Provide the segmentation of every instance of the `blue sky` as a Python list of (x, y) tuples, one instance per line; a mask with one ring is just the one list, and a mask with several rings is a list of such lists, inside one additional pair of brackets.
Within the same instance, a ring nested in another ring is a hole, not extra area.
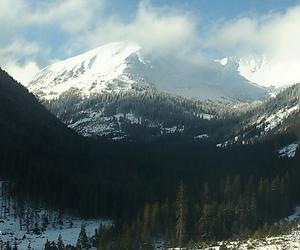
[[(215, 18), (217, 16), (225, 18), (232, 18), (244, 13), (250, 12), (263, 13), (270, 11), (280, 11), (285, 9), (288, 7), (296, 5), (300, 3), (300, 0), (226, 0), (228, 1), (220, 0), (190, 0), (186, 1), (182, 0), (151, 0), (152, 4), (157, 6), (166, 5), (171, 6), (189, 11), (196, 15), (200, 13), (200, 14), (205, 16), (205, 18), (210, 19), (211, 17)], [(111, 10), (112, 10), (118, 13), (123, 13), (126, 17), (134, 15), (136, 9), (140, 1), (138, 0), (114, 0), (109, 3)]]
[(200, 57), (242, 56), (253, 53), (260, 53), (274, 59), (294, 60), (299, 51), (297, 48), (300, 40), (298, 29), (300, 22), (300, 0), (229, 0), (225, 1), (199, 0), (142, 0), (46, 0), (0, 0), (0, 28), (1, 32), (0, 43), (0, 66), (5, 68), (18, 79), (22, 81), (27, 81), (39, 70), (48, 64), (68, 57), (112, 41), (121, 40), (133, 40), (141, 44), (143, 48), (154, 53), (161, 51), (186, 54), (197, 51)]

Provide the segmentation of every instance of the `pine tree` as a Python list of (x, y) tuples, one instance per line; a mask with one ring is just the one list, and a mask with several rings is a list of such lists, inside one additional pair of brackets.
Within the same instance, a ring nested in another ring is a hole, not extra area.
[(99, 249), (104, 250), (109, 248), (109, 239), (111, 232), (111, 228), (103, 226), (102, 227), (98, 229), (100, 230), (96, 230), (95, 234), (96, 238), (96, 245), (98, 248)]
[(58, 240), (57, 244), (58, 250), (64, 250), (65, 248), (63, 240), (61, 234), (60, 234), (58, 238)]
[(13, 250), (18, 250), (17, 242), (15, 241), (14, 243)]
[(6, 244), (5, 249), (7, 250), (11, 250), (12, 249), (9, 241), (7, 241)]
[(141, 238), (143, 242), (148, 242), (150, 240), (151, 228), (151, 208), (149, 204), (146, 204), (144, 208), (143, 217), (143, 223), (142, 227)]
[(48, 238), (47, 241), (46, 241), (44, 249), (47, 250), (51, 250), (51, 245), (49, 241), (48, 242)]
[(185, 188), (183, 182), (181, 181), (178, 188), (176, 200), (176, 238), (179, 244), (179, 248), (182, 249), (183, 244), (185, 236), (186, 227), (186, 223), (187, 209), (186, 205)]
[(86, 232), (86, 228), (85, 224), (82, 224), (81, 227), (81, 229), (77, 243), (77, 248), (82, 249), (88, 249), (90, 248), (90, 244), (89, 239)]

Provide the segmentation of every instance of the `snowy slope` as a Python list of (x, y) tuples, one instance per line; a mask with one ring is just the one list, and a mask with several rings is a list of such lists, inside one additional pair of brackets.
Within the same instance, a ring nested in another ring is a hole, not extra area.
[[(140, 55), (138, 52), (140, 48), (138, 45), (130, 43), (113, 43), (95, 49), (78, 56), (73, 57), (53, 64), (47, 67), (37, 74), (33, 80), (29, 83), (28, 88), (33, 92), (46, 99), (51, 99), (57, 97), (62, 93), (72, 88), (76, 88), (80, 90), (82, 94), (87, 95), (104, 91), (113, 91), (128, 90), (132, 88), (134, 83), (125, 72), (127, 65), (126, 59), (132, 54)], [(142, 64), (142, 59), (138, 57), (138, 58)]]
[(299, 71), (300, 63), (299, 61), (294, 62), (294, 61), (275, 60), (271, 60), (264, 55), (259, 55), (253, 54), (241, 58), (235, 57), (227, 57), (216, 61), (222, 65), (227, 68), (234, 67), (239, 73), (243, 77), (252, 82), (260, 85), (266, 87), (271, 87), (280, 88), (289, 86), (300, 82), (300, 75)]
[(85, 53), (53, 64), (47, 67), (37, 74), (27, 87), (41, 98), (50, 100), (57, 97), (62, 93), (72, 88), (78, 88), (83, 95), (88, 96), (94, 93), (101, 93), (105, 92), (114, 93), (135, 89), (155, 88), (162, 91), (191, 98), (204, 99), (219, 99), (223, 98), (232, 99), (245, 100), (261, 98), (265, 93), (265, 89), (254, 84), (239, 75), (237, 71), (225, 68), (218, 63), (213, 61), (201, 64), (178, 58), (177, 56), (157, 56), (145, 54), (140, 46), (131, 42), (115, 42), (100, 47)]

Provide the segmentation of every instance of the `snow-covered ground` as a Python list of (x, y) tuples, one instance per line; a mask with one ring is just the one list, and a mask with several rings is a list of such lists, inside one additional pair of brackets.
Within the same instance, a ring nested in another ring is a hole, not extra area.
[(44, 246), (47, 240), (51, 242), (53, 241), (57, 242), (59, 235), (61, 235), (65, 245), (69, 244), (76, 245), (81, 228), (84, 223), (88, 237), (91, 237), (95, 234), (95, 230), (102, 226), (111, 226), (112, 222), (108, 220), (102, 220), (98, 219), (90, 220), (85, 220), (75, 217), (60, 213), (60, 212), (37, 207), (33, 207), (27, 202), (21, 204), (16, 202), (8, 193), (5, 188), (6, 182), (0, 181), (0, 243), (5, 243), (9, 241), (11, 245), (17, 244), (18, 249), (28, 249), (28, 245), (30, 245), (32, 249), (38, 249), (36, 250), (44, 249)]
[(19, 219), (12, 216), (2, 220), (5, 222), (0, 223), (0, 242), (5, 242), (9, 241), (11, 245), (16, 243), (19, 249), (26, 249), (30, 243), (31, 249), (43, 249), (47, 239), (50, 242), (54, 241), (57, 242), (59, 235), (61, 235), (65, 245), (69, 244), (76, 245), (81, 228), (82, 223), (86, 226), (86, 230), (89, 237), (93, 236), (96, 228), (97, 229), (102, 225), (109, 225), (112, 223), (110, 221), (98, 220), (82, 220), (78, 218), (67, 217), (62, 220), (63, 224), (62, 225), (58, 224), (48, 225), (44, 232), (42, 232), (39, 234), (34, 233), (33, 230), (20, 229)]
[(205, 248), (205, 250), (209, 250), (214, 249), (214, 250), (225, 249), (220, 247), (223, 246), (221, 245), (226, 246), (226, 249), (239, 250), (246, 250), (250, 249), (257, 250), (282, 250), (284, 249), (289, 250), (296, 249), (300, 249), (300, 231), (294, 231), (293, 233), (286, 235), (275, 237), (268, 237), (263, 239), (255, 240), (238, 241), (224, 242), (220, 242), (220, 245), (211, 247)]

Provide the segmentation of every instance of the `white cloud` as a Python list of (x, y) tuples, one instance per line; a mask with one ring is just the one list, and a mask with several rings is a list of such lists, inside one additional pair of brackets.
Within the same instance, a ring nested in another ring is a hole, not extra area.
[[(271, 12), (265, 15), (245, 15), (222, 23), (216, 18), (215, 27), (206, 28), (204, 34), (199, 32), (199, 18), (175, 8), (164, 6), (156, 7), (146, 0), (140, 2), (132, 19), (124, 21), (119, 15), (107, 15), (107, 9), (108, 5), (106, 0), (67, 0), (35, 1), (13, 0), (0, 0), (0, 28), (2, 32), (0, 46), (5, 49), (0, 49), (0, 58), (1, 66), (11, 64), (19, 67), (26, 66), (30, 61), (40, 67), (39, 62), (43, 61), (43, 65), (52, 62), (54, 58), (62, 59), (101, 45), (105, 43), (121, 40), (127, 40), (139, 43), (144, 49), (152, 54), (163, 53), (169, 53), (179, 55), (184, 55), (197, 60), (208, 56), (203, 52), (207, 49), (214, 51), (214, 55), (246, 57), (250, 54), (261, 55), (273, 66), (268, 66), (268, 72), (263, 72), (264, 77), (281, 68), (297, 69), (300, 56), (300, 34), (298, 30), (300, 26), (300, 6), (293, 7), (284, 12), (277, 13)], [(62, 42), (55, 47), (55, 51), (48, 51), (47, 46), (54, 45), (45, 41), (27, 41), (25, 35), (27, 30), (34, 30), (37, 26), (51, 32), (50, 36), (63, 36)], [(294, 81), (300, 78), (296, 73), (289, 71), (289, 76), (282, 80)], [(281, 71), (277, 74), (272, 73), (273, 77), (284, 74)]]
[(207, 42), (207, 46), (213, 47), (226, 52), (231, 51), (234, 53), (245, 53), (262, 52), (269, 56), (284, 57), (290, 58), (290, 56), (295, 57), (295, 51), (298, 56), (300, 53), (300, 46), (299, 48), (300, 36), (299, 30), (300, 24), (300, 6), (292, 8), (283, 13), (269, 13), (268, 15), (247, 17), (243, 17), (232, 20), (224, 24), (219, 25), (212, 33)]
[(62, 1), (58, 0), (50, 1), (36, 1), (36, 3), (31, 3), (21, 0), (0, 0), (0, 20), (1, 22), (0, 27), (18, 29), (30, 26), (35, 26), (54, 25), (64, 31), (71, 32), (79, 32), (85, 30), (95, 19), (97, 15), (104, 5), (105, 0), (66, 0)]
[(198, 40), (197, 29), (197, 23), (194, 18), (185, 13), (166, 7), (155, 7), (151, 5), (149, 1), (142, 1), (139, 5), (135, 18), (129, 22), (123, 22), (122, 20), (115, 16), (105, 20), (99, 20), (95, 29), (82, 34), (71, 42), (79, 47), (83, 45), (90, 48), (109, 42), (121, 40), (127, 40), (136, 42), (142, 46), (144, 50), (167, 53), (171, 52), (182, 53), (196, 46)]
[(20, 58), (24, 56), (30, 56), (35, 55), (40, 52), (40, 48), (39, 45), (33, 42), (29, 42), (24, 40), (20, 38), (15, 40), (11, 43), (7, 45), (7, 46), (0, 49), (0, 56), (2, 64), (5, 61), (13, 58), (15, 59)]
[[(22, 39), (18, 39), (12, 43), (7, 46), (0, 49), (0, 55), (1, 67), (7, 71), (10, 74), (17, 80), (23, 84), (29, 83), (27, 82), (32, 79), (35, 74), (40, 70), (40, 68), (37, 63), (33, 60), (28, 60), (28, 58), (34, 58), (38, 54), (42, 53), (40, 47), (35, 43), (31, 43), (26, 41)], [(44, 50), (43, 53), (47, 53)]]
[(4, 65), (4, 69), (10, 74), (18, 81), (24, 85), (26, 86), (40, 70), (40, 69), (36, 62), (30, 61), (23, 63), (25, 64), (20, 64), (14, 61), (11, 61)]
[(51, 24), (55, 24), (59, 26), (63, 31), (72, 32), (79, 32), (87, 29), (96, 18), (96, 17), (100, 10), (101, 12), (104, 5), (104, 0), (69, 0), (61, 1), (55, 0), (57, 1), (51, 2), (38, 4), (31, 12), (28, 16), (27, 24), (31, 24), (40, 25)]
[[(104, 4), (105, 0), (68, 0), (62, 1), (58, 0), (50, 1), (38, 1), (34, 2), (19, 0), (0, 0), (0, 28), (1, 32), (0, 49), (0, 66), (5, 69), (17, 79), (23, 82), (36, 73), (36, 70), (40, 68), (39, 62), (50, 62), (54, 59), (50, 55), (49, 44), (39, 44), (39, 42), (27, 40), (23, 34), (26, 34), (28, 30), (32, 31), (38, 27), (43, 27), (54, 36), (60, 36), (61, 33), (52, 31), (54, 27), (65, 33), (74, 34), (87, 29), (94, 21), (95, 17)], [(44, 60), (40, 58), (45, 57)]]
[[(244, 75), (249, 79), (258, 83), (266, 85), (275, 85), (280, 86), (293, 83), (300, 82), (300, 73), (299, 69), (300, 63), (300, 34), (299, 30), (300, 24), (300, 6), (296, 6), (281, 13), (276, 13), (272, 12), (261, 16), (246, 16), (231, 20), (223, 24), (219, 24), (211, 33), (206, 42), (206, 46), (217, 50), (227, 56), (236, 56), (242, 58), (243, 64), (241, 69)], [(254, 63), (259, 62), (258, 66)]]

